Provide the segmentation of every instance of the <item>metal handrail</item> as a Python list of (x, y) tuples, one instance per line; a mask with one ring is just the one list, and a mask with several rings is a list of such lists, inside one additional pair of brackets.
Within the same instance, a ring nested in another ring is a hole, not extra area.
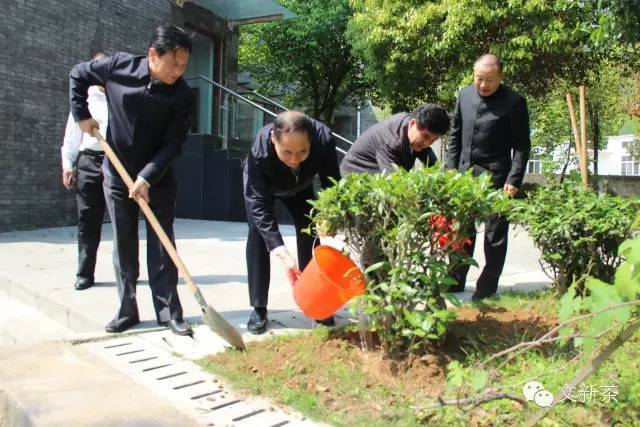
[(250, 94), (254, 95), (267, 102), (277, 107), (286, 111), (289, 111), (289, 109), (283, 105), (261, 94), (254, 90), (248, 90), (247, 93)]
[[(191, 80), (201, 79), (230, 94), (242, 101), (276, 118), (277, 114), (250, 100), (242, 95), (211, 79), (205, 76), (201, 75), (200, 76), (184, 79), (188, 81)], [(268, 98), (252, 90), (252, 93), (285, 110), (289, 112), (289, 109)], [(332, 131), (333, 136), (353, 146), (353, 142)], [(336, 146), (336, 150), (346, 155), (346, 151)]]
[[(288, 108), (281, 104), (261, 94), (254, 90), (250, 90), (252, 91), (247, 91), (251, 94), (254, 95), (275, 106), (286, 111), (290, 111)], [(353, 145), (353, 142), (349, 140), (334, 132), (332, 132), (332, 135), (345, 142), (349, 144), (349, 145)]]

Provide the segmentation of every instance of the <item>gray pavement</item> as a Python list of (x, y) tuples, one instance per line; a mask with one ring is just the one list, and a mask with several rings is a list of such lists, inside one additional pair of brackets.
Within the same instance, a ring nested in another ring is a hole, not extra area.
[[(88, 290), (74, 291), (73, 286), (77, 259), (75, 227), (67, 227), (5, 233), (0, 233), (0, 370), (0, 407), (20, 407), (25, 410), (4, 416), (4, 420), (28, 415), (33, 422), (36, 410), (59, 412), (59, 407), (66, 408), (66, 419), (50, 423), (43, 418), (36, 425), (106, 425), (106, 419), (76, 423), (74, 402), (63, 397), (69, 389), (80, 386), (86, 378), (98, 379), (108, 371), (115, 377), (111, 389), (150, 393), (162, 397), (159, 412), (170, 414), (177, 408), (182, 416), (188, 417), (190, 425), (225, 424), (238, 417), (231, 409), (246, 413), (257, 412), (254, 418), (246, 418), (247, 425), (269, 425), (284, 414), (246, 396), (238, 399), (237, 404), (225, 406), (228, 402), (210, 406), (211, 396), (192, 401), (176, 399), (172, 391), (163, 392), (158, 382), (145, 379), (145, 368), (108, 350), (115, 341), (126, 339), (138, 347), (132, 355), (151, 354), (150, 358), (178, 358), (183, 361), (170, 361), (167, 366), (187, 364), (189, 375), (204, 376), (189, 360), (223, 350), (227, 345), (204, 326), (197, 326), (194, 339), (177, 337), (157, 326), (147, 282), (145, 226), (140, 222), (140, 282), (138, 288), (138, 302), (142, 323), (129, 335), (111, 336), (103, 332), (104, 325), (114, 316), (118, 303), (111, 258), (113, 249), (110, 224), (104, 224), (96, 271), (96, 285)], [(208, 302), (238, 329), (247, 340), (261, 339), (246, 333), (245, 325), (249, 315), (244, 248), (247, 224), (178, 219), (175, 228), (178, 251)], [(543, 288), (551, 281), (541, 272), (536, 251), (526, 233), (512, 230), (508, 256), (499, 292), (510, 290), (526, 291)], [(296, 307), (288, 282), (278, 261), (273, 259), (269, 309), (271, 334), (309, 329), (314, 325)], [(36, 356), (21, 364), (19, 354), (28, 352), (48, 361), (48, 380), (37, 383), (51, 395), (60, 395), (60, 407), (55, 404), (43, 409), (37, 406), (34, 399), (26, 398), (33, 391), (27, 386), (34, 377), (44, 375), (36, 366)], [(181, 282), (179, 291), (186, 319), (194, 324), (200, 321), (200, 310), (187, 287)], [(92, 360), (85, 352), (95, 355), (96, 369), (74, 372), (73, 363), (67, 367), (68, 358), (61, 361), (59, 354), (73, 354), (77, 360)], [(283, 226), (285, 242), (295, 254), (295, 235), (292, 226)], [(479, 269), (471, 268), (467, 289), (460, 299), (469, 300)], [(312, 425), (294, 415), (286, 414), (289, 425)], [(110, 404), (113, 408), (128, 404), (126, 392)], [(210, 408), (220, 406), (230, 413), (223, 416)], [(340, 310), (339, 323), (347, 322), (346, 310)], [(340, 246), (339, 239), (330, 239), (324, 243)], [(148, 422), (139, 422), (117, 425), (156, 425)], [(5, 405), (12, 399), (18, 399), (20, 406)], [(80, 398), (76, 403), (81, 412), (84, 404)], [(64, 376), (64, 381), (55, 382), (55, 376)], [(483, 259), (479, 253), (476, 258), (482, 267)], [(204, 382), (219, 381), (208, 377)], [(0, 425), (4, 425), (1, 410)], [(21, 382), (20, 376), (30, 380)]]
[[(104, 224), (102, 241), (99, 250), (96, 272), (96, 285), (85, 291), (75, 291), (72, 286), (75, 278), (76, 256), (75, 227), (54, 228), (20, 232), (0, 233), (0, 291), (38, 309), (74, 331), (81, 332), (99, 332), (116, 312), (118, 303), (112, 263), (112, 249), (111, 224)], [(178, 251), (209, 304), (240, 329), (244, 328), (249, 312), (244, 247), (247, 224), (223, 222), (177, 219), (175, 226)], [(502, 276), (500, 293), (509, 289), (526, 291), (544, 286), (550, 281), (540, 270), (537, 253), (526, 233), (512, 229), (507, 262)], [(157, 326), (147, 280), (145, 226), (140, 222), (140, 279), (138, 289), (138, 302), (143, 329)], [(297, 311), (288, 282), (280, 265), (273, 262), (269, 307), (270, 312)], [(179, 292), (186, 318), (190, 321), (198, 321), (200, 311), (188, 288), (180, 281)], [(293, 227), (282, 226), (286, 244), (295, 254), (295, 240)], [(478, 269), (472, 268), (469, 275), (468, 290), (461, 298), (468, 299), (475, 286)], [(476, 248), (476, 258), (481, 266), (484, 261), (478, 244)]]

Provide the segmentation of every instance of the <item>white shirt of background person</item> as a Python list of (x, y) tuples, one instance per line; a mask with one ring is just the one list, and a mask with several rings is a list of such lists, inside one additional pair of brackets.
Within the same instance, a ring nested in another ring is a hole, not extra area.
[[(66, 188), (71, 188), (73, 181), (73, 170), (80, 151), (87, 149), (95, 151), (103, 151), (97, 139), (83, 132), (75, 121), (71, 113), (68, 117), (63, 143), (61, 149), (63, 176), (63, 183)], [(91, 86), (88, 91), (88, 106), (91, 116), (98, 122), (101, 135), (106, 136), (108, 121), (108, 113), (106, 96), (102, 87), (98, 86)]]

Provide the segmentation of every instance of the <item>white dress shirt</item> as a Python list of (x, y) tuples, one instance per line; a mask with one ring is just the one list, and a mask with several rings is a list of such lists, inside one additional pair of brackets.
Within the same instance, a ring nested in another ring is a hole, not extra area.
[[(70, 113), (68, 118), (62, 147), (61, 148), (62, 166), (63, 170), (71, 170), (78, 156), (80, 151), (87, 149), (95, 151), (103, 151), (97, 139), (83, 132), (75, 121)], [(99, 125), (100, 132), (105, 138), (108, 124), (108, 113), (106, 96), (98, 86), (91, 86), (88, 90), (88, 107), (92, 117), (97, 121)]]

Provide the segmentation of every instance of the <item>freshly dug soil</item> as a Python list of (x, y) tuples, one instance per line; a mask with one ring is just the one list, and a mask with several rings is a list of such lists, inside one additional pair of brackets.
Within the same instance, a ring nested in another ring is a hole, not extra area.
[[(303, 390), (315, 393), (318, 403), (326, 408), (337, 412), (366, 411), (373, 417), (382, 418), (394, 416), (394, 403), (410, 404), (437, 396), (446, 388), (446, 366), (453, 359), (464, 360), (467, 353), (477, 351), (489, 354), (505, 349), (525, 340), (530, 340), (540, 336), (557, 324), (557, 319), (554, 315), (544, 316), (534, 311), (488, 307), (476, 308), (466, 307), (457, 311), (457, 317), (443, 345), (429, 354), (414, 356), (398, 360), (385, 357), (379, 346), (379, 342), (374, 335), (374, 350), (365, 353), (360, 350), (360, 338), (356, 331), (339, 331), (330, 333), (328, 339), (321, 339), (313, 334), (302, 334), (282, 342), (268, 340), (251, 344), (245, 354), (227, 353), (212, 356), (209, 361), (217, 365), (223, 365), (243, 375), (250, 376), (263, 384), (262, 388), (266, 395), (274, 377), (288, 390)], [(540, 351), (548, 351), (551, 347), (542, 347)]]

